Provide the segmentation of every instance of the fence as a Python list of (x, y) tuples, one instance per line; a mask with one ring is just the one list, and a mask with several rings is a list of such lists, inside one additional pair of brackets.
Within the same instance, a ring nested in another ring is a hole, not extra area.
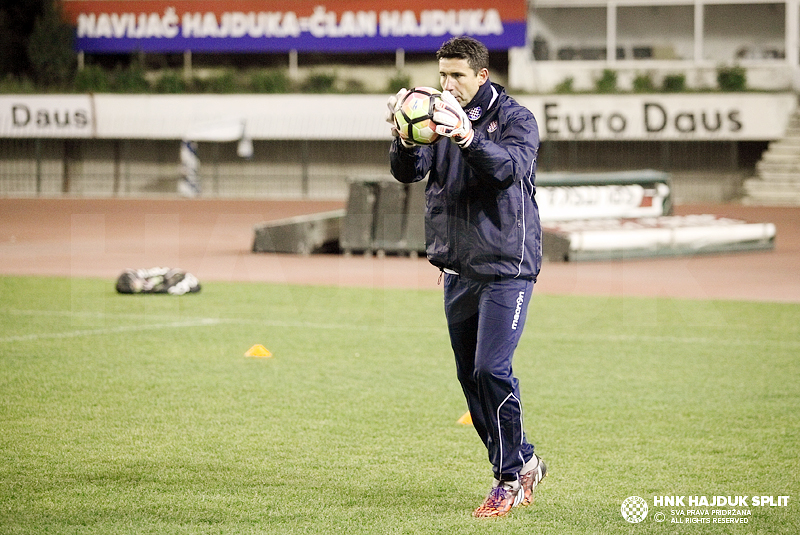
[[(133, 196), (157, 194), (175, 194), (179, 177), (179, 141), (165, 140), (108, 140), (0, 139), (0, 195), (12, 196), (59, 195), (65, 194), (83, 196)], [(203, 196), (230, 198), (345, 198), (347, 193), (346, 178), (354, 176), (386, 173), (388, 169), (388, 141), (253, 141), (254, 153), (250, 160), (237, 157), (235, 143), (199, 142), (200, 174)]]
[[(179, 140), (43, 139), (0, 139), (0, 196), (55, 196), (64, 194), (82, 196), (122, 196), (175, 195), (179, 178)], [(235, 143), (199, 142), (201, 193), (204, 197), (296, 199), (309, 198), (346, 199), (348, 177), (388, 175), (388, 142), (381, 140), (344, 141), (335, 140), (254, 140), (253, 158), (247, 160), (237, 157)], [(560, 141), (544, 140), (540, 150), (539, 171), (613, 171), (641, 168), (651, 168), (670, 172), (680, 180), (680, 173), (704, 173), (691, 179), (701, 188), (705, 182), (715, 183), (715, 176), (750, 176), (767, 142), (752, 141)], [(735, 187), (725, 187), (725, 196), (735, 195)]]

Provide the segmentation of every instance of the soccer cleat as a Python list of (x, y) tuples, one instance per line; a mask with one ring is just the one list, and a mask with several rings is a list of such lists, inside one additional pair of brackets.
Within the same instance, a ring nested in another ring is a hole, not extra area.
[[(534, 503), (534, 493), (538, 485), (547, 474), (547, 468), (545, 462), (535, 454), (534, 457), (538, 462), (534, 467), (526, 471), (520, 475), (521, 491), (523, 495), (520, 505), (525, 506)], [(523, 469), (524, 470), (530, 462), (530, 460)]]
[(506, 515), (512, 508), (520, 503), (523, 496), (521, 484), (515, 482), (508, 482), (504, 483), (500, 483), (493, 487), (481, 506), (473, 511), (473, 517), (480, 518), (497, 517)]

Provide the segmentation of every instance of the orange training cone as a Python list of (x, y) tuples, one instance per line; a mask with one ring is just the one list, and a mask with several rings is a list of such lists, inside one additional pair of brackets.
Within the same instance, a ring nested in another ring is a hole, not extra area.
[(460, 417), (457, 421), (457, 423), (464, 425), (471, 425), (473, 424), (470, 412), (468, 410), (465, 414)]
[(262, 345), (260, 344), (256, 344), (249, 349), (245, 354), (245, 357), (264, 358), (269, 358), (273, 356), (271, 352)]

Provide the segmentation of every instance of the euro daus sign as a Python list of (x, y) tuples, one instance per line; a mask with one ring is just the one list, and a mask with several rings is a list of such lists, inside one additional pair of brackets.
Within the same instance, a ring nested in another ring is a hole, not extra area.
[(772, 140), (783, 136), (788, 120), (796, 106), (795, 98), (787, 94), (750, 93), (746, 94), (702, 94), (600, 95), (571, 95), (519, 96), (517, 100), (532, 110), (537, 119), (541, 139), (560, 140)]
[(76, 49), (91, 53), (162, 52), (285, 52), (290, 50), (324, 52), (376, 52), (403, 49), (409, 51), (435, 51), (451, 35), (470, 35), (479, 39), (491, 50), (502, 50), (525, 45), (527, 7), (525, 0), (510, 0), (503, 2), (488, 2), (484, 0), (446, 0), (434, 4), (418, 3), (416, 8), (397, 1), (348, 0), (327, 4), (317, 1), (221, 0), (142, 0), (120, 1), (94, 0), (63, 0), (64, 12), (76, 29)]
[(95, 135), (95, 117), (92, 99), (89, 95), (0, 95), (0, 137), (37, 138), (89, 138)]

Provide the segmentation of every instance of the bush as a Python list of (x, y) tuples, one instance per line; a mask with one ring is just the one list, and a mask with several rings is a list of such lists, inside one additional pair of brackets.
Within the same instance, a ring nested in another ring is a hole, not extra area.
[(24, 76), (18, 78), (12, 74), (8, 73), (0, 82), (0, 94), (27, 94), (40, 92), (39, 88), (28, 78)]
[(666, 75), (663, 80), (662, 85), (662, 90), (665, 92), (675, 93), (676, 92), (682, 92), (685, 90), (686, 78), (684, 74), (675, 74), (671, 75)]
[(157, 93), (175, 94), (184, 93), (186, 90), (186, 84), (180, 73), (173, 71), (166, 71), (159, 79), (156, 83), (154, 88)]
[(610, 69), (604, 69), (601, 77), (596, 82), (596, 90), (600, 93), (613, 93), (617, 91), (617, 73)]
[(254, 73), (250, 76), (250, 89), (255, 93), (286, 93), (290, 91), (291, 83), (287, 75), (284, 71), (262, 71)]
[(743, 67), (737, 66), (731, 67), (721, 67), (717, 69), (717, 81), (720, 90), (728, 92), (745, 91), (747, 87), (746, 71)]
[(400, 89), (404, 88), (411, 89), (411, 80), (410, 76), (406, 73), (398, 71), (397, 73), (387, 80), (387, 84), (386, 89), (387, 93), (396, 94)]
[(238, 83), (234, 72), (228, 71), (217, 76), (209, 78), (206, 85), (206, 91), (211, 93), (220, 94), (228, 94), (235, 93), (239, 91)]
[(573, 91), (574, 77), (567, 77), (560, 83), (556, 85), (554, 89), (555, 93), (560, 94), (567, 94), (575, 92)]
[(367, 90), (363, 81), (356, 79), (346, 79), (344, 82), (344, 92), (350, 94), (356, 94), (367, 93)]
[(654, 92), (655, 88), (652, 78), (649, 74), (639, 74), (634, 78), (633, 83), (633, 91), (637, 93), (645, 93)]
[(302, 85), (301, 90), (307, 93), (331, 93), (335, 92), (336, 76), (335, 74), (318, 73), (311, 73)]
[(113, 73), (112, 89), (116, 92), (123, 93), (147, 93), (150, 89), (150, 85), (145, 76), (144, 69), (138, 64), (132, 64), (127, 68), (123, 69), (118, 66)]
[(102, 93), (111, 91), (112, 85), (107, 72), (99, 66), (95, 65), (87, 65), (81, 70), (77, 72), (74, 81), (75, 91), (83, 93)]

